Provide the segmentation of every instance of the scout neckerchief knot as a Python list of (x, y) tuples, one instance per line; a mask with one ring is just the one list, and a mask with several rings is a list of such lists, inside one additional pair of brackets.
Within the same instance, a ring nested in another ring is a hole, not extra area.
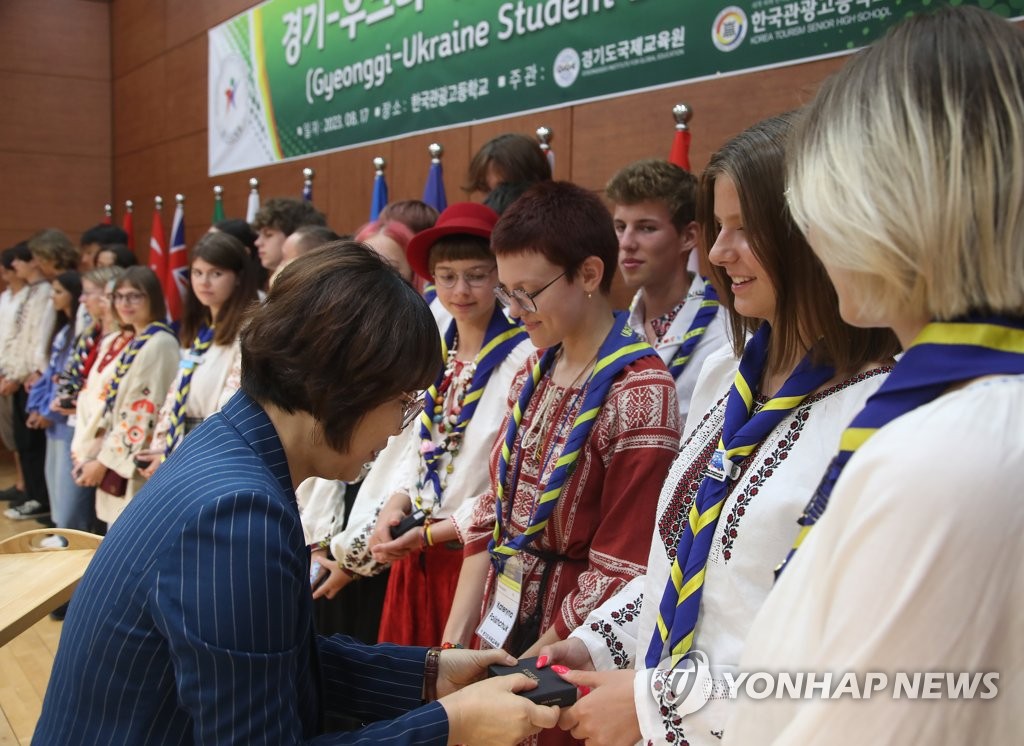
[(760, 381), (767, 361), (771, 328), (764, 322), (747, 344), (727, 400), (722, 435), (701, 483), (679, 541), (669, 578), (660, 601), (657, 622), (646, 656), (647, 667), (654, 668), (664, 659), (671, 657), (673, 666), (690, 650), (698, 617), (706, 566), (721, 510), (729, 491), (729, 482), (738, 478), (742, 461), (759, 447), (763, 440), (813, 392), (835, 375), (831, 367), (812, 365), (810, 353), (803, 359), (776, 394), (759, 411), (754, 412), (754, 392)]
[(170, 414), (170, 424), (166, 439), (165, 459), (179, 445), (185, 434), (187, 400), (190, 392), (190, 385), (197, 364), (205, 353), (212, 345), (215, 332), (215, 326), (202, 326), (195, 338), (186, 358), (182, 363), (182, 371), (178, 388), (175, 395)]
[(1024, 374), (1024, 319), (1010, 319), (1003, 317), (977, 317), (928, 324), (909, 346), (902, 358), (881, 386), (868, 400), (841, 437), (839, 449), (798, 523), (801, 527), (794, 545), (786, 559), (775, 572), (778, 577), (827, 507), (833, 488), (843, 469), (855, 452), (879, 429), (898, 417), (934, 400), (951, 386), (986, 375)]
[[(508, 541), (503, 526), (503, 502), (508, 468), (521, 420), (540, 379), (548, 372), (561, 346), (550, 347), (534, 366), (512, 411), (501, 448), (496, 481), (496, 523), (488, 548), (497, 567), (501, 570), (507, 560), (537, 538), (544, 529), (553, 511), (564, 485), (574, 470), (581, 452), (613, 381), (626, 366), (641, 358), (657, 354), (631, 330), (626, 313), (615, 314), (612, 329), (601, 345), (593, 371), (583, 385), (584, 398), (556, 465), (546, 483), (539, 489), (540, 495), (526, 531)], [(515, 485), (510, 485), (511, 501), (514, 497)], [(543, 479), (543, 465), (539, 476)]]
[(100, 334), (100, 329), (98, 324), (94, 322), (88, 325), (76, 339), (67, 370), (68, 376), (75, 390), (80, 390), (85, 378), (85, 367), (86, 361), (95, 345)]
[(113, 410), (118, 390), (122, 380), (129, 370), (136, 356), (148, 340), (158, 333), (165, 332), (174, 335), (171, 329), (165, 322), (153, 322), (139, 335), (133, 338), (124, 351), (120, 358), (108, 388), (105, 404), (105, 413)]
[[(522, 327), (507, 318), (496, 304), (487, 328), (481, 349), (475, 358), (475, 369), (472, 380), (461, 403), (456, 422), (450, 426), (448, 441), (456, 444), (472, 418), (489, 379), (494, 370), (522, 340), (526, 332)], [(439, 391), (445, 374), (443, 370), (425, 395), (423, 411), (420, 416), (421, 455), (427, 472), (423, 482), (432, 484), (436, 498), (434, 508), (439, 507), (443, 498), (443, 490), (439, 473), (441, 456), (447, 451), (445, 444), (435, 444), (432, 439), (432, 424), (443, 417), (443, 397), (439, 397)], [(455, 342), (456, 323), (452, 320), (442, 340), (442, 358), (446, 359)], [(422, 509), (422, 497), (417, 492), (416, 507)]]
[(668, 367), (673, 379), (678, 379), (717, 313), (720, 305), (716, 291), (707, 279), (703, 278), (705, 283), (703, 299), (698, 311)]

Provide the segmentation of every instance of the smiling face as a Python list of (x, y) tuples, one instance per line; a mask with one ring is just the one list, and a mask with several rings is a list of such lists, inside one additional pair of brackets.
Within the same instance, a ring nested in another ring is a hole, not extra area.
[(618, 264), (626, 285), (633, 289), (660, 284), (670, 280), (685, 266), (689, 252), (692, 248), (692, 237), (675, 229), (667, 204), (659, 201), (646, 201), (630, 205), (616, 204), (613, 214), (613, 220), (618, 241)]
[[(496, 263), (492, 260), (466, 259), (438, 261), (433, 270), (437, 295), (442, 304), (457, 322), (480, 326), (486, 326), (493, 313), (495, 299), (493, 290), (497, 283)], [(450, 288), (445, 286), (454, 283)]]
[(238, 278), (234, 271), (219, 267), (198, 257), (192, 261), (190, 273), (191, 286), (201, 304), (209, 308), (212, 316), (215, 320), (220, 310), (228, 300), (238, 283)]
[(144, 291), (125, 282), (117, 285), (112, 294), (114, 307), (119, 317), (125, 324), (134, 326), (137, 330), (149, 324), (152, 320), (149, 298)]
[(714, 195), (714, 217), (720, 227), (714, 244), (709, 253), (710, 262), (724, 270), (730, 278), (736, 312), (743, 316), (773, 321), (776, 308), (776, 294), (768, 274), (755, 255), (746, 237), (738, 192), (732, 179), (723, 173), (715, 178)]
[(520, 253), (499, 255), (497, 261), (499, 282), (510, 292), (518, 290), (531, 294), (541, 291), (534, 299), (537, 310), (532, 312), (525, 309), (514, 299), (509, 309), (509, 316), (521, 320), (533, 344), (539, 348), (546, 348), (560, 343), (569, 335), (577, 333), (582, 322), (583, 310), (587, 292), (578, 278), (571, 284), (564, 275), (565, 268), (551, 262), (539, 252), (528, 250)]

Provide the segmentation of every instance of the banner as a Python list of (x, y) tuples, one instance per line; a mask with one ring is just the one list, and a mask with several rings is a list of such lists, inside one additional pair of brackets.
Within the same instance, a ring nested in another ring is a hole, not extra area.
[[(748, 0), (729, 3), (707, 0), (269, 0), (209, 31), (209, 174), (214, 175), (263, 166), (283, 160), (454, 126), (712, 77), (847, 53), (880, 37), (891, 26), (911, 13), (936, 9), (940, 0)], [(1019, 0), (994, 6), (1006, 16), (1023, 4)], [(993, 6), (991, 0), (977, 0), (976, 5)]]

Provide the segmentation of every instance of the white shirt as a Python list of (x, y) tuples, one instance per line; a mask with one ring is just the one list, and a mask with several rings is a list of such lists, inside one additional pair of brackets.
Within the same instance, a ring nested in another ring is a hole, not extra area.
[[(743, 470), (722, 507), (708, 563), (693, 648), (707, 654), (713, 676), (719, 680), (738, 664), (749, 625), (772, 587), (774, 568), (784, 559), (798, 531), (797, 520), (839, 445), (840, 434), (886, 377), (880, 368), (815, 394), (780, 422), (753, 454), (744, 461)], [(696, 390), (682, 448), (671, 468), (661, 493), (646, 575), (638, 578), (598, 609), (572, 634), (586, 642), (597, 669), (636, 667), (635, 702), (644, 740), (659, 744), (717, 744), (728, 717), (728, 702), (717, 692), (686, 718), (671, 702), (673, 691), (664, 687), (656, 697), (651, 686), (657, 679), (666, 684), (665, 672), (646, 669), (644, 660), (655, 628), (658, 610), (682, 528), (711, 452), (716, 448), (724, 417), (726, 399), (739, 363), (726, 348), (709, 356)]]
[[(741, 670), (888, 672), (889, 687), (867, 699), (738, 701), (726, 736), (729, 744), (931, 744), (1020, 744), (1024, 730), (1024, 506), (1021, 486), (1024, 482), (1024, 375), (981, 380), (948, 394), (891, 422), (870, 438), (853, 456), (835, 486), (827, 511), (808, 535), (754, 621), (741, 662)], [(995, 699), (936, 699), (916, 701), (891, 697), (897, 672), (1000, 672)]]
[[(702, 367), (706, 358), (727, 343), (727, 310), (722, 306), (718, 310), (682, 372), (675, 380), (680, 412), (680, 421), (685, 423), (690, 407), (690, 401)], [(705, 291), (705, 282), (699, 275), (695, 275), (684, 301), (683, 306), (673, 320), (666, 333), (653, 347), (668, 367), (671, 363), (683, 341), (685, 335), (701, 307)], [(647, 339), (645, 327), (645, 309), (643, 289), (636, 292), (630, 307), (629, 324), (643, 339)]]
[(486, 491), (490, 485), (489, 457), (507, 408), (508, 392), (516, 375), (535, 348), (525, 337), (492, 372), (472, 418), (466, 427), (458, 456), (452, 463), (453, 471), (448, 475), (442, 503), (437, 507), (432, 487), (428, 484), (418, 491), (417, 482), (421, 480), (420, 429), (419, 420), (415, 421), (400, 434), (393, 437), (374, 463), (356, 499), (345, 531), (335, 536), (332, 542), (332, 552), (342, 566), (355, 573), (369, 575), (381, 572), (386, 567), (375, 562), (369, 552), (367, 542), (384, 502), (396, 492), (404, 492), (412, 496), (419, 494), (425, 507), (433, 508), (432, 517), (438, 519), (449, 517), (465, 504), (471, 506), (477, 496)]

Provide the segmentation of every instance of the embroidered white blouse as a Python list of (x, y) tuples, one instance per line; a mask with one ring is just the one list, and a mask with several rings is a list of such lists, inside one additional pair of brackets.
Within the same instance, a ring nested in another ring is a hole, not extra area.
[[(707, 357), (727, 343), (727, 310), (721, 306), (694, 351), (689, 362), (675, 381), (680, 413), (680, 422), (685, 422), (690, 408), (690, 401), (702, 367)], [(686, 333), (701, 307), (705, 292), (705, 281), (696, 274), (687, 293), (683, 306), (673, 320), (664, 336), (653, 346), (668, 367), (676, 355)], [(646, 339), (644, 298), (642, 289), (636, 293), (630, 307), (629, 324), (642, 338)]]
[(721, 435), (727, 393), (739, 365), (729, 348), (721, 348), (707, 359), (695, 390), (683, 445), (662, 487), (646, 575), (640, 576), (598, 609), (572, 634), (586, 643), (597, 669), (637, 667), (633, 694), (645, 743), (662, 744), (718, 744), (728, 715), (728, 703), (722, 694), (722, 672), (736, 668), (749, 625), (773, 585), (773, 571), (790, 548), (798, 530), (796, 522), (836, 450), (841, 432), (885, 378), (883, 368), (867, 372), (810, 397), (776, 427), (757, 450), (743, 462), (742, 472), (723, 505), (707, 567), (694, 648), (708, 655), (716, 687), (694, 712), (683, 718), (666, 672), (646, 669), (644, 660), (655, 628), (658, 606), (670, 572), (681, 531), (707, 465)]
[[(397, 492), (404, 492), (415, 498), (418, 492), (424, 507), (433, 508), (432, 517), (438, 519), (450, 517), (465, 503), (470, 502), (489, 488), (489, 455), (506, 412), (508, 392), (516, 375), (535, 348), (525, 337), (493, 371), (472, 418), (466, 428), (458, 455), (452, 464), (453, 471), (448, 475), (442, 503), (438, 508), (433, 488), (429, 483), (417, 489), (422, 473), (421, 445), (419, 420), (415, 421), (401, 433), (391, 439), (372, 466), (356, 499), (346, 529), (332, 540), (332, 553), (343, 567), (355, 573), (368, 576), (384, 571), (385, 566), (375, 562), (368, 549), (367, 542), (385, 501)], [(448, 462), (446, 458), (441, 465), (442, 473)]]
[[(869, 744), (1020, 744), (1024, 728), (1024, 503), (1020, 498), (1024, 476), (1024, 375), (979, 380), (906, 414), (878, 431), (854, 454), (836, 484), (824, 516), (810, 532), (755, 619), (741, 661), (741, 671), (774, 670), (824, 672), (888, 673), (887, 686), (870, 698), (738, 700), (727, 733), (727, 744), (788, 744), (821, 743), (837, 746)], [(896, 675), (940, 673), (937, 698), (893, 698)], [(978, 681), (974, 699), (951, 700), (946, 675), (999, 673), (994, 699), (990, 686)]]

